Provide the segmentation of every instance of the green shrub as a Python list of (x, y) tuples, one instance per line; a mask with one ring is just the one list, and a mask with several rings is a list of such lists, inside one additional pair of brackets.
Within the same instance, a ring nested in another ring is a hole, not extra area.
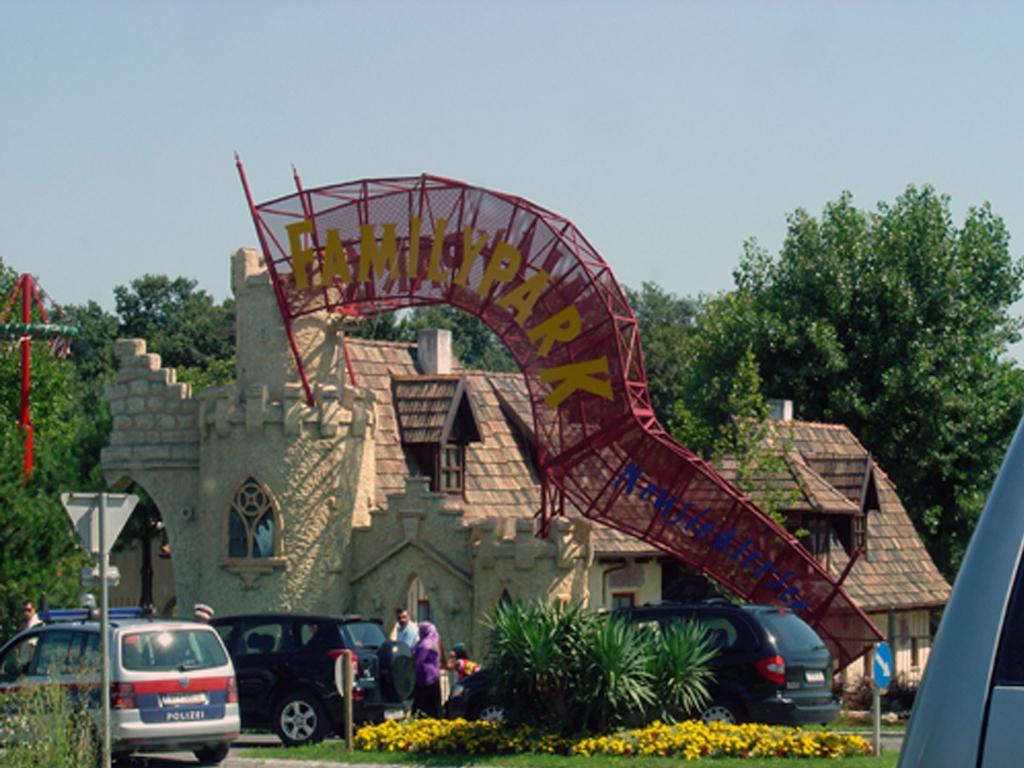
[(556, 728), (564, 733), (585, 732), (603, 733), (614, 727), (641, 723), (656, 718), (672, 720), (692, 715), (707, 702), (713, 652), (704, 629), (696, 624), (675, 623), (662, 633), (655, 627), (643, 627), (614, 614), (591, 614), (577, 604), (549, 605), (537, 599), (528, 603), (502, 603), (487, 620), (490, 633), (490, 650), (485, 664), (491, 675), (492, 693), (503, 703), (512, 721)]
[(701, 710), (711, 697), (708, 688), (714, 677), (711, 663), (717, 653), (704, 629), (699, 623), (676, 621), (662, 632), (653, 632), (657, 638), (652, 641), (655, 649), (651, 667), (655, 690), (661, 710), (658, 714), (661, 719), (671, 722)]
[(574, 686), (574, 694), (582, 708), (581, 719), (591, 731), (607, 732), (613, 723), (636, 722), (658, 704), (653, 673), (655, 644), (645, 631), (620, 616), (601, 616), (592, 622), (584, 636), (581, 646), (581, 676)]
[(98, 765), (99, 749), (95, 721), (87, 709), (74, 701), (72, 696), (57, 683), (26, 686), (14, 693), (0, 697), (0, 738), (4, 742), (3, 765), (12, 768), (66, 768), (70, 766), (85, 768)]

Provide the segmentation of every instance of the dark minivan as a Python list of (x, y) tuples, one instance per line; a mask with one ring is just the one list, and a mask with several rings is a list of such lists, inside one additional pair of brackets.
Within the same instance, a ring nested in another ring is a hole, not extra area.
[(749, 722), (796, 725), (832, 722), (839, 713), (841, 701), (832, 694), (832, 658), (824, 643), (815, 631), (789, 609), (765, 605), (733, 605), (725, 601), (694, 604), (667, 603), (622, 609), (621, 613), (638, 622), (666, 626), (675, 620), (696, 620), (706, 627), (719, 653), (713, 662), (716, 679), (710, 687), (711, 701), (700, 716), (706, 721), (719, 720), (732, 723)]
[(335, 661), (345, 649), (353, 651), (356, 659), (353, 719), (357, 724), (405, 717), (409, 714), (415, 681), (411, 651), (406, 644), (389, 640), (378, 621), (355, 615), (336, 616), (269, 613), (219, 617), (210, 622), (222, 638), (235, 666), (242, 726), (248, 728), (271, 728), (287, 746), (317, 741), (344, 727), (344, 707), (335, 682)]

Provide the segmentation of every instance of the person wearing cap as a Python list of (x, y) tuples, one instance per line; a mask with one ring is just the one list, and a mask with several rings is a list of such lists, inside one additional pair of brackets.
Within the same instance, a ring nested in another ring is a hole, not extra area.
[(208, 624), (213, 617), (214, 611), (210, 606), (204, 603), (195, 603), (193, 611), (194, 620)]

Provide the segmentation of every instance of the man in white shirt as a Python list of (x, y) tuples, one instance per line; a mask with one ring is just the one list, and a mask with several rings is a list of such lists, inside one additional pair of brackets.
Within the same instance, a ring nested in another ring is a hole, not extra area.
[(24, 631), (42, 623), (35, 610), (32, 600), (25, 600), (22, 604), (22, 614), (23, 622), (19, 627), (19, 631)]
[(397, 624), (395, 630), (395, 640), (406, 643), (411, 648), (415, 645), (419, 638), (418, 629), (417, 625), (411, 621), (408, 611), (404, 608), (396, 608), (396, 614)]

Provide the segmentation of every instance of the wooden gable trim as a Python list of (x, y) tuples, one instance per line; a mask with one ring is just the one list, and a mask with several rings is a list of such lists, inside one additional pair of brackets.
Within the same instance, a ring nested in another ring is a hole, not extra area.
[(460, 377), (441, 431), (439, 443), (442, 447), (451, 441), (451, 433), (455, 425), (459, 413), (465, 402), (469, 416), (469, 423), (472, 428), (472, 432), (466, 436), (465, 442), (482, 442), (479, 425), (480, 420), (468, 391), (468, 386), (464, 377)]

